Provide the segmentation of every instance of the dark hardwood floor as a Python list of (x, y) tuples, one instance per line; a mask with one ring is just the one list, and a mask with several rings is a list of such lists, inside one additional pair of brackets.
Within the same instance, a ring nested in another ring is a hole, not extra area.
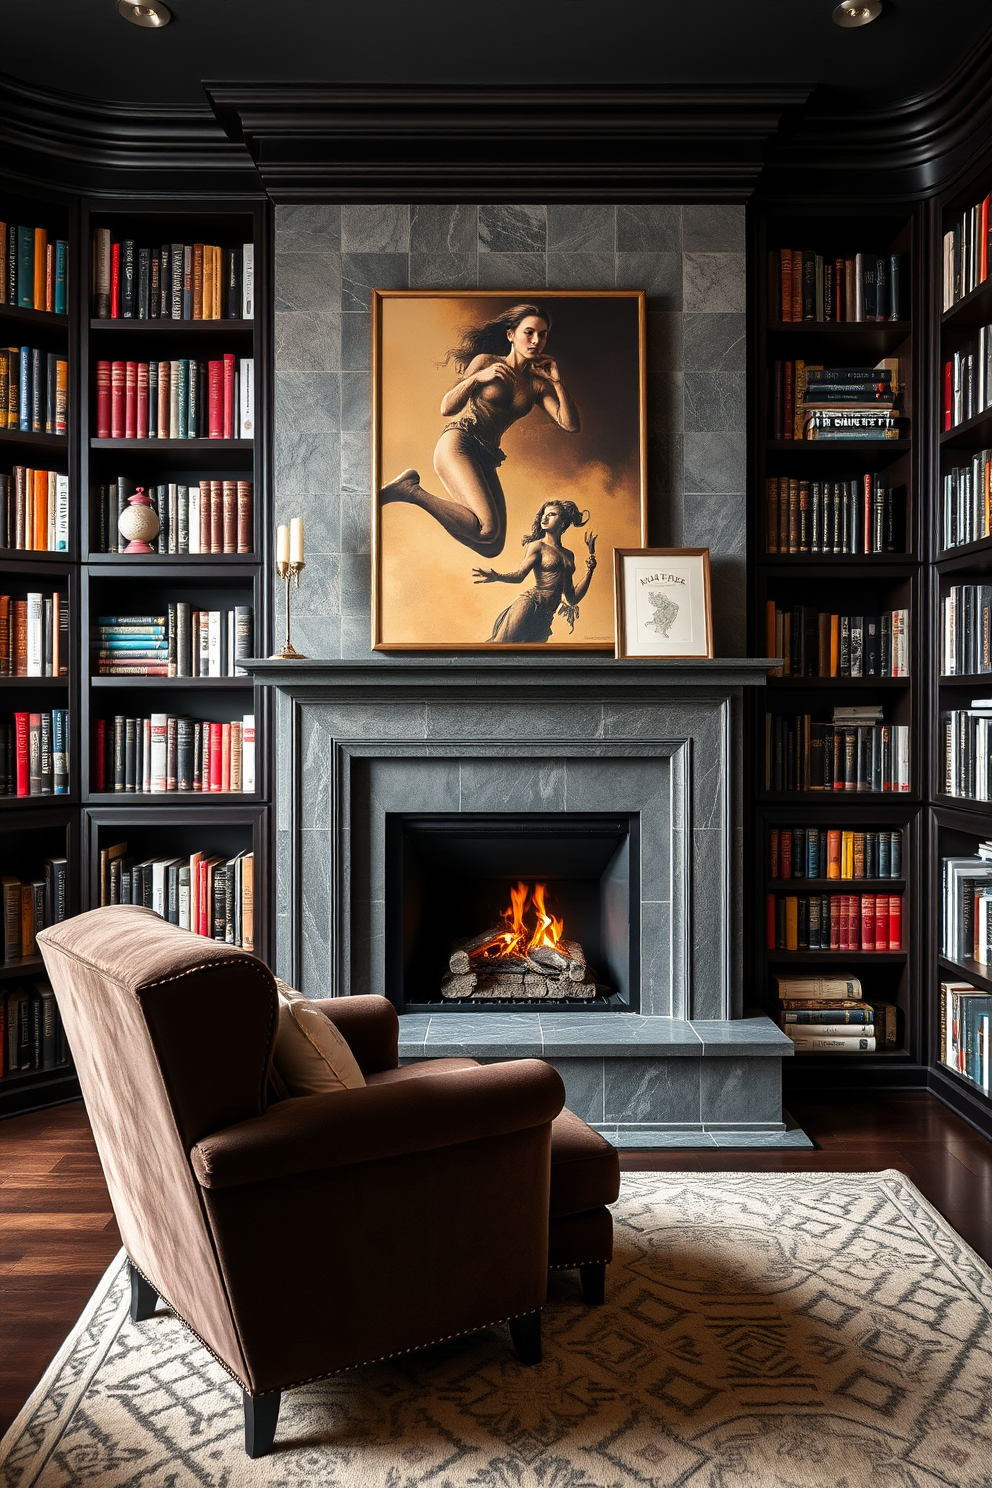
[[(83, 1106), (77, 1103), (0, 1122), (0, 1433), (9, 1425), (71, 1327), (120, 1243)], [(621, 1158), (626, 1171), (872, 1171), (892, 1167), (906, 1174), (986, 1261), (992, 1263), (992, 1144), (928, 1094), (906, 1094), (822, 1097), (789, 1101), (792, 1113), (816, 1143), (816, 1150), (779, 1152), (712, 1150), (681, 1150), (652, 1154), (631, 1152)]]

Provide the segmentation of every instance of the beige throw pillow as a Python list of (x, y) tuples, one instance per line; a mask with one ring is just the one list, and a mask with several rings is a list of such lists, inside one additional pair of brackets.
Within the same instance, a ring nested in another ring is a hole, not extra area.
[(275, 1067), (293, 1096), (298, 1096), (364, 1087), (365, 1080), (349, 1046), (334, 1024), (300, 994), (276, 978), (279, 995), (279, 1018), (274, 1057)]

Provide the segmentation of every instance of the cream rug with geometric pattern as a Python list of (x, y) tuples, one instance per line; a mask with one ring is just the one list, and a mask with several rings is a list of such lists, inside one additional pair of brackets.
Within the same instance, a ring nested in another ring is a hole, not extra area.
[(2, 1488), (402, 1488), (919, 1488), (992, 1488), (992, 1273), (905, 1178), (890, 1171), (876, 1174), (627, 1174), (615, 1209), (617, 1244), (604, 1307), (587, 1308), (571, 1275), (556, 1275), (544, 1316), (544, 1364), (526, 1369), (513, 1356), (505, 1327), (289, 1392), (284, 1396), (274, 1451), (254, 1463), (243, 1455), (241, 1392), (164, 1309), (146, 1324), (131, 1325), (122, 1260), (114, 1263), (42, 1382), (0, 1446)]

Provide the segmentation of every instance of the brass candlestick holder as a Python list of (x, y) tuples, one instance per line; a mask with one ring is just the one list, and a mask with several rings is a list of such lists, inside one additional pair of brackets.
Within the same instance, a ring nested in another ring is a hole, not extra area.
[(284, 646), (269, 659), (306, 659), (304, 655), (296, 650), (291, 641), (291, 582), (298, 590), (300, 573), (306, 564), (303, 560), (285, 562), (276, 561), (276, 571), (279, 578), (285, 580), (286, 610), (286, 633)]

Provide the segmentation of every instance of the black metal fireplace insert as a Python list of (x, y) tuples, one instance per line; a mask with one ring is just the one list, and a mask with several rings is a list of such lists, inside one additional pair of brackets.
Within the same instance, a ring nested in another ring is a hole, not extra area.
[[(386, 818), (386, 988), (399, 1012), (553, 1011), (639, 1011), (639, 815), (637, 813), (389, 813)], [(482, 940), (493, 926), (513, 932), (509, 911), (515, 892), (519, 903), (527, 888), (524, 939), (518, 933), (515, 946), (492, 945), (470, 952), (478, 977), (453, 978), (452, 954), (456, 947)], [(555, 922), (545, 938), (560, 933), (562, 950), (533, 949), (543, 902), (547, 919)], [(561, 954), (566, 946), (580, 946), (586, 970), (579, 970), (572, 953)], [(503, 973), (504, 965), (519, 968), (518, 976)], [(570, 971), (556, 970), (573, 957)], [(549, 969), (547, 982), (538, 973)]]

